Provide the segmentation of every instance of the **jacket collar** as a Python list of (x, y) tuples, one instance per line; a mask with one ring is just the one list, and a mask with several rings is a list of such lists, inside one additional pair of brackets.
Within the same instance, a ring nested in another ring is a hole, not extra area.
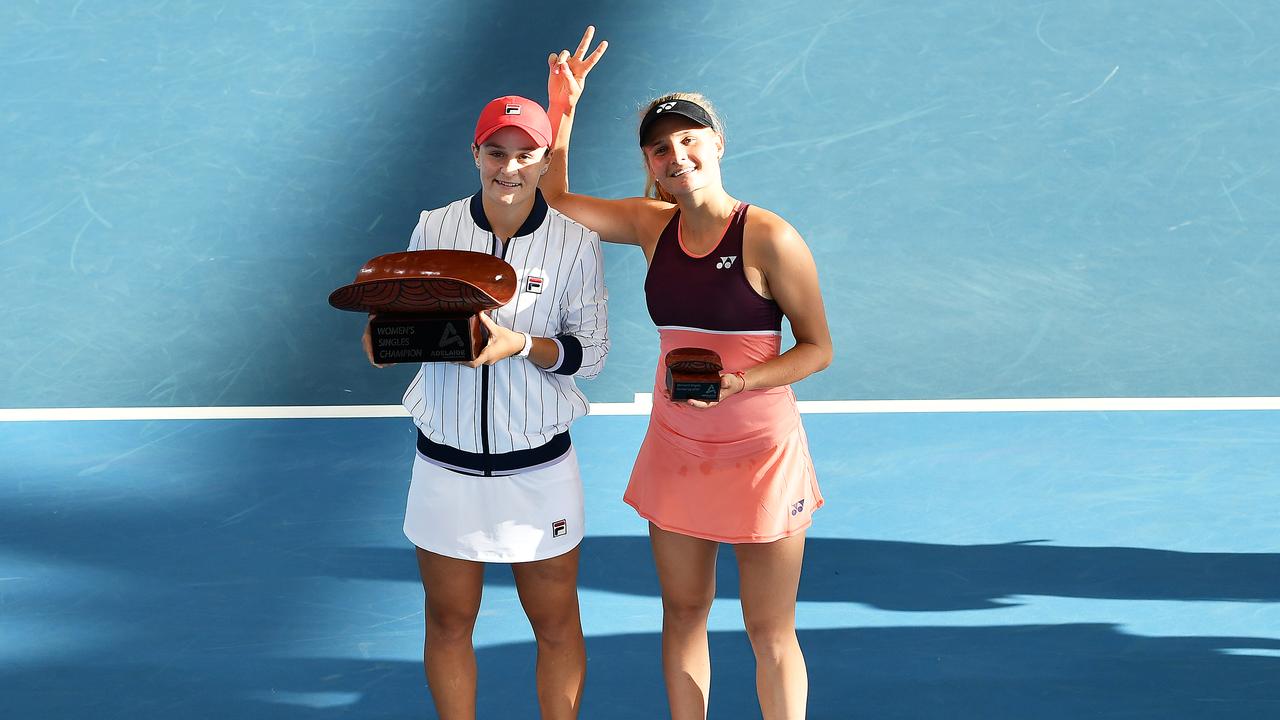
[[(536, 231), (543, 223), (548, 211), (548, 206), (540, 190), (536, 188), (534, 204), (528, 216), (516, 232), (515, 236), (529, 235)], [(469, 207), (471, 216), (476, 225), (485, 231), (492, 233), (492, 228), (484, 212), (481, 191), (471, 197)]]

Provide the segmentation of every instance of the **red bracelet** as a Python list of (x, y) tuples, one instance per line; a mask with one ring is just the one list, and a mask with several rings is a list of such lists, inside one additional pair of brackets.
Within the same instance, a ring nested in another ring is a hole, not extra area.
[(735, 371), (730, 373), (738, 377), (742, 380), (742, 388), (737, 392), (745, 392), (747, 389), (747, 380), (745, 375), (745, 371)]

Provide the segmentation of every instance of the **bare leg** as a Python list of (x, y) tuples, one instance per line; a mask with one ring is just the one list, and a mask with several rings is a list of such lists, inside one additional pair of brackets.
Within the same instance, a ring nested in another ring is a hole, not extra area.
[(580, 619), (576, 582), (580, 549), (576, 548), (568, 553), (541, 561), (511, 564), (518, 594), (534, 632), (537, 644), (537, 688), (542, 720), (573, 720), (577, 718), (586, 670), (585, 648)]
[(795, 630), (795, 610), (805, 539), (803, 534), (769, 543), (734, 545), (739, 567), (741, 595), (744, 622), (757, 662), (757, 692), (764, 720), (800, 720), (805, 717), (808, 685), (807, 671)]
[(477, 674), (472, 635), (481, 600), (483, 581), (483, 564), (444, 556), (417, 548), (417, 559), (426, 597), (425, 604), (426, 628), (424, 647), (424, 666), (434, 705), (441, 720), (475, 720)]
[(718, 543), (663, 530), (650, 523), (650, 538), (662, 592), (663, 612), (662, 649), (663, 667), (672, 720), (706, 720), (711, 674), (707, 632), (707, 620), (715, 592), (715, 566)]

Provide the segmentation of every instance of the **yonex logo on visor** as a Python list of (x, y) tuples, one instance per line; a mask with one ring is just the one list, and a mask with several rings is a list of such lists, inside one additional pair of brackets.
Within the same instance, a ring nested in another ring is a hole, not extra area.
[(654, 105), (646, 114), (640, 123), (639, 136), (642, 145), (647, 144), (649, 130), (659, 117), (665, 114), (679, 115), (685, 117), (706, 128), (715, 128), (715, 123), (708, 111), (696, 103), (681, 98)]

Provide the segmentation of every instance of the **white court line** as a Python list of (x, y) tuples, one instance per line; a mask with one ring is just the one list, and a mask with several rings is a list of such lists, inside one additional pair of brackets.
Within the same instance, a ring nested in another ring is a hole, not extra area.
[(1189, 398), (1066, 398), (1032, 399), (912, 400), (867, 401), (799, 401), (800, 411), (807, 414), (840, 413), (979, 413), (1002, 412), (1122, 412), (1145, 411), (1217, 411), (1280, 410), (1280, 397), (1193, 397)]
[[(1280, 397), (1202, 397), (1198, 398), (1092, 398), (808, 401), (798, 402), (802, 414), (990, 413), (995, 412), (1056, 412), (1227, 411), (1280, 410)], [(0, 422), (143, 420), (287, 419), (408, 417), (406, 410), (401, 405), (346, 405), (342, 406), (187, 407), (0, 409)], [(636, 393), (632, 403), (592, 403), (591, 415), (647, 415), (652, 403), (651, 393)]]

